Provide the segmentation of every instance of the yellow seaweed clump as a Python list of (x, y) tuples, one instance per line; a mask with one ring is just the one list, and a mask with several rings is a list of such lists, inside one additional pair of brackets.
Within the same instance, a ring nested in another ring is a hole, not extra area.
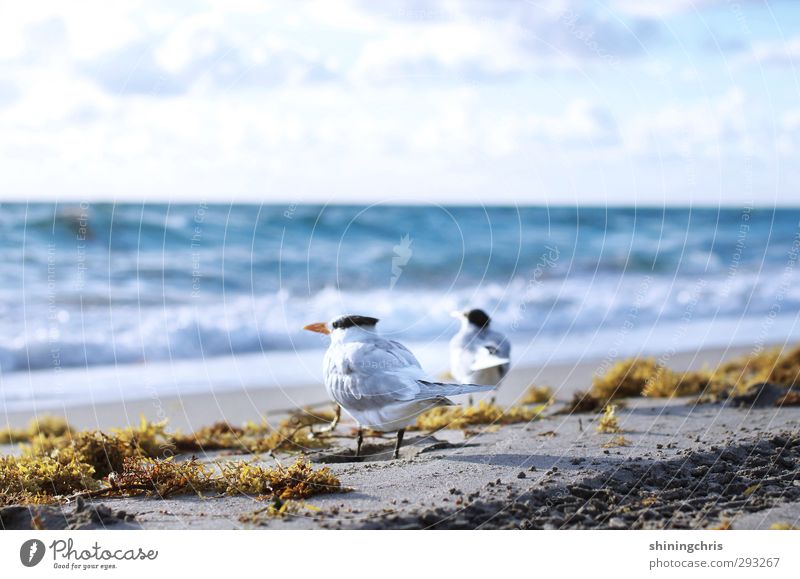
[(776, 522), (769, 526), (769, 530), (800, 530), (800, 528), (794, 526), (789, 523), (785, 522)]
[(529, 422), (540, 417), (548, 404), (543, 404), (536, 406), (513, 406), (506, 409), (482, 400), (477, 406), (447, 406), (435, 407), (419, 416), (414, 426), (418, 430), (463, 429), (481, 425), (500, 425)]
[(616, 436), (602, 445), (604, 449), (605, 448), (623, 447), (630, 446), (630, 441), (620, 434), (619, 436)]
[(163, 498), (171, 495), (192, 493), (201, 494), (206, 491), (218, 491), (218, 482), (214, 479), (212, 469), (194, 459), (186, 461), (177, 461), (172, 457), (163, 460), (148, 458), (141, 458), (125, 457), (122, 471), (109, 479), (110, 489), (111, 494), (138, 495), (136, 494), (155, 495)]
[(312, 449), (327, 448), (330, 444), (329, 437), (325, 435), (310, 436), (312, 425), (331, 423), (334, 418), (333, 411), (312, 411), (308, 409), (302, 409), (281, 420), (275, 429), (265, 422), (257, 423), (250, 422), (241, 427), (233, 426), (226, 422), (218, 422), (208, 427), (202, 428), (189, 435), (176, 434), (172, 439), (177, 449), (183, 452), (193, 452), (217, 450), (234, 450), (257, 453), (275, 451), (297, 452)]
[(173, 442), (178, 450), (182, 452), (197, 452), (230, 449), (248, 449), (245, 443), (246, 429), (239, 427), (233, 426), (226, 422), (218, 421), (209, 426), (203, 427), (188, 435), (176, 433), (173, 438)]
[(220, 465), (224, 487), (222, 491), (228, 494), (244, 494), (275, 497), (283, 501), (291, 499), (301, 499), (320, 494), (343, 492), (348, 491), (328, 467), (315, 470), (306, 459), (299, 458), (290, 466), (264, 467), (243, 462), (231, 461)]
[(770, 368), (765, 381), (783, 385), (790, 387), (800, 385), (800, 345), (794, 347), (786, 353), (777, 358)]
[(53, 459), (63, 464), (75, 461), (90, 465), (94, 472), (94, 478), (101, 479), (113, 471), (119, 471), (122, 467), (124, 457), (133, 455), (132, 450), (125, 444), (98, 431), (79, 432), (70, 438), (48, 437), (41, 436), (32, 440), (30, 444), (22, 447), (23, 455), (31, 458), (44, 457)]
[[(315, 415), (305, 412), (287, 418), (274, 429), (265, 424), (248, 424), (240, 429), (220, 423), (199, 431), (190, 438), (170, 435), (166, 430), (166, 422), (151, 423), (144, 419), (136, 426), (113, 430), (108, 434), (98, 431), (75, 432), (64, 425), (39, 421), (24, 432), (28, 443), (22, 446), (22, 455), (0, 457), (0, 505), (20, 503), (28, 504), (57, 502), (64, 495), (83, 494), (121, 496), (143, 495), (164, 497), (177, 494), (213, 492), (218, 493), (245, 493), (277, 497), (281, 500), (301, 498), (316, 494), (345, 491), (337, 477), (327, 468), (316, 470), (302, 458), (290, 467), (265, 468), (241, 462), (229, 462), (210, 466), (195, 459), (175, 461), (173, 452), (199, 446), (221, 448), (244, 444), (247, 450), (300, 449), (328, 445), (328, 439), (309, 438), (310, 427), (333, 418), (319, 413)], [(23, 438), (14, 433), (14, 441)]]
[(242, 494), (272, 497), (282, 500), (306, 498), (318, 494), (344, 492), (348, 490), (342, 487), (340, 480), (326, 467), (315, 470), (307, 460), (299, 459), (291, 466), (264, 467), (241, 461), (228, 461), (215, 464), (219, 471), (194, 459), (186, 461), (177, 461), (172, 458), (162, 460), (126, 458), (123, 470), (118, 476), (110, 477), (108, 495), (143, 495), (165, 497), (178, 494), (203, 494), (209, 492), (229, 494)]
[(77, 490), (91, 490), (99, 487), (99, 482), (93, 479), (94, 471), (91, 466), (75, 460), (61, 462), (50, 457), (0, 456), (0, 505), (19, 503), (34, 504), (55, 502), (56, 497), (71, 494)]
[(622, 360), (614, 365), (604, 374), (594, 378), (590, 394), (602, 402), (607, 403), (616, 398), (643, 396), (658, 398), (699, 394), (715, 397), (741, 394), (755, 383), (766, 382), (789, 386), (800, 382), (800, 346), (784, 354), (778, 349), (758, 351), (725, 362), (714, 368), (705, 368), (696, 371), (674, 372), (652, 358)]
[(589, 392), (578, 391), (573, 394), (572, 400), (556, 411), (555, 414), (560, 415), (567, 414), (597, 412), (602, 409), (603, 405), (601, 401)]
[(640, 396), (648, 385), (653, 384), (652, 388), (662, 390), (665, 383), (672, 385), (672, 373), (665, 367), (652, 358), (628, 359), (617, 363), (608, 370), (605, 374), (594, 377), (590, 394), (605, 404), (616, 398)]
[(145, 417), (141, 415), (139, 427), (129, 426), (122, 429), (112, 429), (112, 436), (135, 450), (134, 454), (154, 458), (173, 454), (175, 449), (172, 437), (167, 431), (168, 421), (152, 422), (147, 421)]
[(647, 381), (641, 393), (644, 397), (656, 398), (666, 398), (696, 394), (708, 391), (713, 381), (713, 374), (711, 370), (706, 369), (681, 373), (677, 373), (661, 366)]
[(553, 398), (553, 389), (546, 385), (538, 386), (531, 384), (519, 402), (522, 405), (529, 405), (546, 403), (550, 403)]
[(47, 416), (37, 417), (31, 420), (26, 428), (22, 429), (18, 429), (8, 428), (0, 431), (0, 444), (11, 444), (29, 441), (38, 436), (63, 436), (72, 432), (72, 428), (64, 419), (59, 417), (46, 415)]
[(745, 393), (751, 385), (760, 382), (769, 382), (782, 383), (772, 377), (773, 369), (780, 365), (781, 356), (781, 350), (776, 348), (757, 352), (742, 356), (721, 364), (715, 369), (710, 372), (708, 392), (712, 394), (722, 394), (733, 395)]
[(166, 430), (166, 421), (156, 423), (152, 423), (142, 418), (138, 426), (112, 430), (112, 435), (98, 431), (68, 432), (60, 436), (48, 436), (40, 435), (32, 439), (29, 445), (23, 447), (23, 455), (33, 457), (47, 456), (63, 463), (74, 461), (85, 463), (93, 467), (96, 478), (102, 478), (113, 472), (122, 471), (125, 458), (145, 457), (156, 458), (172, 455), (176, 448)]
[(619, 425), (618, 419), (615, 412), (617, 407), (614, 404), (605, 406), (605, 410), (603, 415), (598, 422), (597, 431), (603, 433), (619, 433), (623, 432)]

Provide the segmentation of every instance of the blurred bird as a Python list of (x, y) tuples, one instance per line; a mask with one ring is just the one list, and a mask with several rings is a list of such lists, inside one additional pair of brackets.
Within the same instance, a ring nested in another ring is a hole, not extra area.
[(400, 343), (380, 337), (374, 329), (379, 319), (358, 315), (344, 315), (328, 323), (317, 323), (304, 326), (305, 330), (331, 335), (331, 343), (324, 357), (323, 368), (326, 389), (330, 397), (355, 419), (358, 425), (358, 432), (356, 456), (360, 456), (364, 427), (384, 432), (398, 432), (393, 456), (398, 459), (405, 428), (415, 420), (417, 416), (434, 407), (454, 404), (447, 396), (491, 390), (492, 386), (469, 384), (452, 384), (429, 381), (414, 355)]
[[(473, 309), (468, 311), (455, 311), (450, 314), (461, 321), (461, 329), (450, 341), (451, 375), (462, 384), (476, 384), (497, 386), (510, 370), (510, 343), (504, 335), (489, 328), (491, 320), (483, 310)], [(471, 397), (468, 403), (472, 404)]]

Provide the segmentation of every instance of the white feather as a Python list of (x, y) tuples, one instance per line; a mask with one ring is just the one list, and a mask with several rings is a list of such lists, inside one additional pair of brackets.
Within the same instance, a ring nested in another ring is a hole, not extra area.
[(324, 359), (324, 371), (325, 385), (330, 397), (355, 419), (360, 426), (388, 432), (401, 429), (414, 422), (417, 416), (433, 407), (454, 404), (446, 397), (491, 389), (485, 385), (465, 384), (446, 384), (428, 381), (425, 373), (415, 356), (400, 343), (382, 338), (373, 331), (356, 326), (343, 329), (334, 329), (331, 334), (331, 343)]

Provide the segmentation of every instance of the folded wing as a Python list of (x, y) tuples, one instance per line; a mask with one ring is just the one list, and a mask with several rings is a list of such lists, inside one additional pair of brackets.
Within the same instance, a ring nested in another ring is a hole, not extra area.
[(346, 344), (335, 354), (326, 357), (326, 375), (327, 385), (336, 400), (355, 410), (367, 410), (402, 402), (444, 398), (448, 396), (491, 390), (492, 386), (449, 384), (428, 381), (417, 359), (409, 350), (397, 342), (389, 340), (377, 340), (369, 342)]

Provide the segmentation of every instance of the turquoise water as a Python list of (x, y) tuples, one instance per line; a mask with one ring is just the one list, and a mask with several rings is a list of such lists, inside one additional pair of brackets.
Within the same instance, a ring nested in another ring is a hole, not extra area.
[(800, 210), (728, 209), (483, 208), (471, 207), (176, 205), (101, 205), (1, 204), (0, 211), (0, 368), (4, 374), (28, 370), (223, 356), (264, 351), (321, 348), (318, 338), (299, 329), (306, 323), (332, 318), (341, 312), (379, 316), (384, 332), (411, 342), (447, 340), (456, 327), (448, 312), (468, 306), (485, 308), (515, 341), (585, 335), (620, 326), (620, 319), (641, 327), (720, 320), (757, 322), (772, 318), (792, 325), (800, 305), (800, 276), (796, 267)]

